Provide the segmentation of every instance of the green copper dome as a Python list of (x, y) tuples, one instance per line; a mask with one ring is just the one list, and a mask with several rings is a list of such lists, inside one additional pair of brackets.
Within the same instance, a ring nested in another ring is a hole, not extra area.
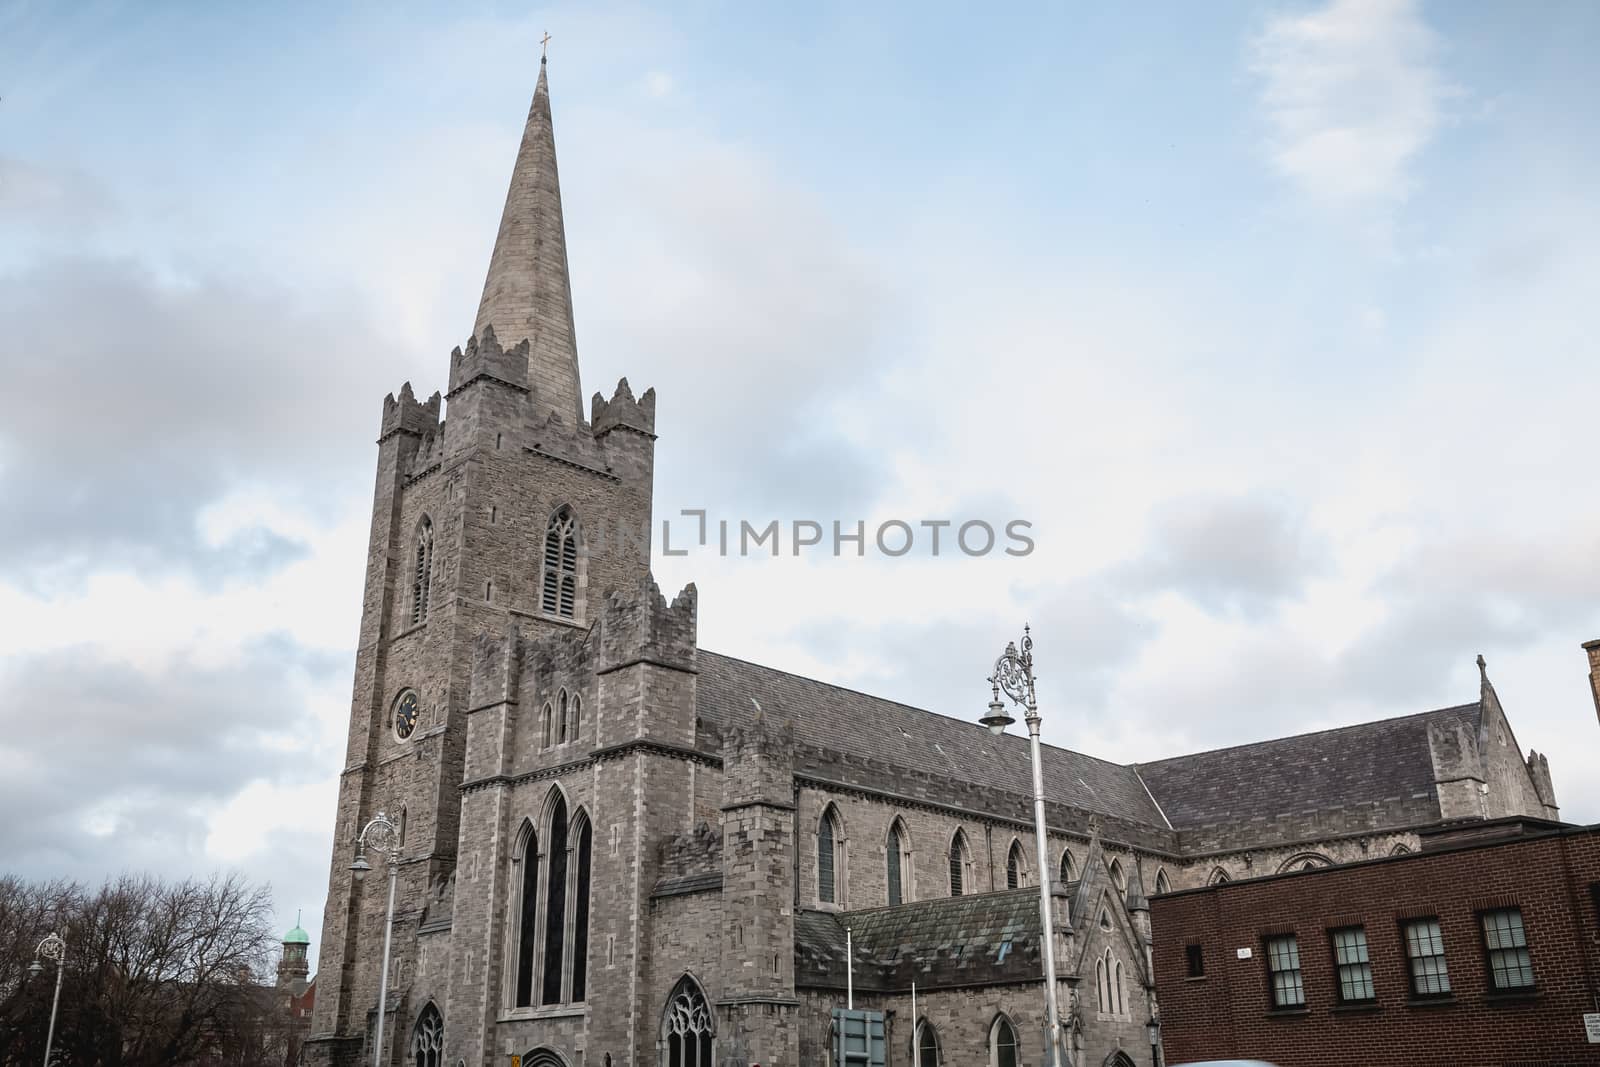
[(297, 921), (296, 926), (289, 930), (284, 936), (282, 940), (282, 944), (304, 944), (309, 945), (310, 941), (309, 935), (299, 924), (299, 916), (297, 912)]

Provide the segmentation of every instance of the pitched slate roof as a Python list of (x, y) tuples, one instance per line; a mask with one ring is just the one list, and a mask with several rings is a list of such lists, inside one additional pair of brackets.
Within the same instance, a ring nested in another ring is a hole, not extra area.
[[(771, 718), (792, 718), (797, 742), (861, 757), (873, 758), (910, 771), (938, 775), (1007, 793), (1025, 795), (1031, 794), (1031, 771), (1028, 740), (1014, 733), (996, 738), (976, 724), (701, 649), (698, 654), (698, 707), (701, 717), (719, 728), (749, 724), (754, 718), (756, 700)], [(1046, 795), (1053, 801), (1158, 827), (1167, 825), (1133, 768), (1044, 744), (1042, 758)]]
[(1274, 817), (1285, 813), (1352, 807), (1423, 796), (1436, 799), (1434, 773), (1428, 740), (1429, 726), (1440, 725), (1477, 730), (1479, 704), (1469, 704), (1417, 714), (1182, 756), (1135, 766), (1173, 826), (1181, 828)]
[(845, 964), (846, 926), (853, 936), (855, 988), (864, 991), (906, 990), (914, 982), (922, 989), (1038, 979), (1040, 917), (1038, 888), (933, 899), (890, 907), (844, 913), (798, 911), (795, 923), (795, 974), (798, 987), (843, 989), (846, 984)]

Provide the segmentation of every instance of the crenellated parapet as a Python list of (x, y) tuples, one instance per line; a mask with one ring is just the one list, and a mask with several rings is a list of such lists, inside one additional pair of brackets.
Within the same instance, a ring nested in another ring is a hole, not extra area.
[(498, 341), (492, 327), (485, 327), (482, 335), (469, 338), (465, 348), (457, 347), (451, 351), (448, 396), (453, 397), (462, 390), (480, 381), (488, 380), (525, 393), (529, 391), (528, 368), (529, 341), (524, 340), (507, 350)]
[(441, 394), (435, 391), (425, 404), (416, 400), (411, 384), (408, 380), (403, 384), (398, 397), (391, 393), (384, 398), (379, 443), (397, 434), (404, 434), (420, 437), (438, 433), (441, 428)]
[(597, 438), (619, 429), (629, 430), (654, 437), (655, 431), (656, 397), (654, 388), (647, 389), (643, 396), (636, 400), (626, 377), (620, 379), (611, 399), (607, 401), (599, 391), (592, 396), (590, 425)]
[(695, 668), (697, 641), (697, 591), (693, 582), (687, 586), (668, 604), (651, 574), (647, 570), (632, 588), (614, 591), (606, 599), (600, 616), (597, 672), (612, 671), (641, 662), (693, 672)]
[(795, 743), (793, 723), (785, 717), (780, 723), (774, 713), (780, 709), (761, 708), (758, 704), (754, 720), (728, 729), (723, 734), (723, 810), (754, 804), (788, 807), (792, 805)]

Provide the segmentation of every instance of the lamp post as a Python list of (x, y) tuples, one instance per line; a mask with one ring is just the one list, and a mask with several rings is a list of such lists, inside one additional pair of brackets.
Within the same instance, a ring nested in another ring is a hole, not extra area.
[(1046, 1025), (1050, 1067), (1070, 1067), (1070, 1056), (1063, 1047), (1055, 970), (1053, 922), (1050, 895), (1050, 865), (1047, 846), (1040, 746), (1040, 717), (1037, 707), (1030, 627), (1025, 626), (1020, 648), (1016, 642), (1010, 642), (995, 663), (994, 672), (988, 679), (992, 686), (993, 698), (980, 722), (996, 736), (1003, 734), (1007, 726), (1015, 721), (1000, 698), (1002, 690), (1013, 703), (1023, 706), (1030, 741), (1043, 948), (1042, 954), (1046, 995)]
[(1160, 1040), (1161, 1030), (1159, 1021), (1153, 1014), (1146, 1025), (1147, 1034), (1151, 1048), (1152, 1062), (1152, 1067), (1161, 1067), (1160, 1046)]
[(349, 867), (356, 881), (361, 882), (372, 868), (366, 857), (366, 851), (369, 845), (386, 860), (388, 871), (388, 897), (384, 928), (384, 944), (377, 1011), (374, 1057), (374, 1067), (381, 1067), (385, 1024), (387, 986), (398, 863), (401, 851), (399, 826), (381, 811), (363, 828), (358, 838), (356, 858)]
[(30, 974), (37, 976), (44, 970), (38, 956), (55, 962), (57, 973), (51, 1012), (47, 1033), (47, 1039), (43, 1062), (45, 1067), (49, 1067), (53, 1045), (53, 1035), (56, 1022), (66, 956), (66, 941), (58, 934), (52, 931), (40, 941), (36, 949), (36, 956), (29, 968)]

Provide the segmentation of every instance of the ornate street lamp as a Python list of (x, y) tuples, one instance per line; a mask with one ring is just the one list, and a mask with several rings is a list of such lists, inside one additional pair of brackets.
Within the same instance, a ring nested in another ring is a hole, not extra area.
[(1159, 1021), (1153, 1013), (1146, 1025), (1147, 1034), (1151, 1048), (1152, 1067), (1161, 1067), (1160, 1047), (1161, 1039), (1161, 1029)]
[(1050, 895), (1050, 864), (1047, 845), (1040, 745), (1040, 718), (1037, 707), (1030, 627), (1025, 626), (1020, 651), (1016, 642), (1010, 642), (995, 664), (993, 673), (989, 678), (994, 696), (979, 721), (998, 737), (1015, 721), (1001, 700), (1002, 691), (1015, 704), (1022, 706), (1030, 740), (1043, 948), (1042, 955), (1046, 996), (1048, 1067), (1070, 1067), (1070, 1055), (1063, 1048), (1055, 971), (1053, 922)]
[(381, 1067), (384, 1035), (387, 987), (398, 864), (401, 856), (400, 826), (380, 811), (362, 830), (357, 840), (357, 854), (350, 868), (356, 881), (363, 881), (372, 867), (365, 854), (369, 846), (386, 860), (388, 871), (388, 900), (384, 926), (384, 944), (377, 1011), (374, 1057), (374, 1067)]
[(36, 955), (29, 968), (30, 974), (36, 977), (44, 970), (38, 957), (47, 958), (56, 964), (57, 974), (44, 1056), (44, 1067), (49, 1067), (53, 1045), (53, 1035), (56, 1022), (67, 948), (65, 940), (57, 933), (51, 932), (37, 944)]

